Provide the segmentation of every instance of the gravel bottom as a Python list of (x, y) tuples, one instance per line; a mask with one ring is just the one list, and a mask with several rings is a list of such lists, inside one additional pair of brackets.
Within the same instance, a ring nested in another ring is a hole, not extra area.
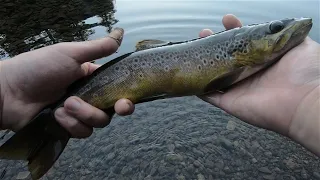
[[(108, 127), (96, 130), (90, 138), (82, 140), (72, 139), (59, 159), (46, 175), (41, 179), (81, 179), (143, 179), (147, 180), (156, 179), (195, 179), (199, 180), (210, 179), (265, 179), (269, 180), (278, 179), (290, 180), (299, 179), (320, 179), (320, 159), (289, 139), (269, 131), (251, 126), (204, 102), (195, 97), (185, 97), (156, 101), (137, 105), (135, 113), (127, 117), (115, 116), (112, 122)], [(30, 179), (27, 172), (26, 162), (16, 161), (0, 160), (0, 179)]]

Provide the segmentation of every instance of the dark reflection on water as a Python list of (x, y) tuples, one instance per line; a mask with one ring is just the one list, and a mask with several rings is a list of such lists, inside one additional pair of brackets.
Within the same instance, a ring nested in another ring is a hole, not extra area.
[[(138, 105), (134, 114), (127, 117), (116, 116), (108, 127), (100, 130), (96, 130), (90, 138), (83, 140), (71, 140), (61, 157), (43, 179), (186, 179), (303, 179), (320, 179), (320, 160), (305, 149), (286, 138), (274, 133), (248, 125), (220, 110), (194, 97), (186, 97), (157, 101)], [(17, 1), (5, 0), (0, 0), (0, 50), (1, 58), (7, 58), (30, 50), (65, 41), (81, 41), (95, 39), (105, 36), (115, 26), (123, 27), (126, 31), (123, 43), (119, 50), (120, 53), (97, 61), (102, 63), (116, 56), (133, 50), (136, 41), (149, 38), (176, 41), (195, 38), (200, 30), (204, 28), (211, 28), (218, 32), (224, 29), (221, 23), (221, 17), (227, 13), (233, 13), (239, 16), (244, 24), (250, 24), (282, 18), (307, 16), (313, 18), (315, 24), (310, 35), (314, 40), (320, 42), (319, 31), (319, 1), (233, 1), (143, 0), (139, 1), (119, 0), (114, 4), (111, 0), (71, 0), (67, 1), (57, 0), (46, 1), (32, 0)], [(16, 179), (19, 173), (26, 171), (27, 167), (25, 162), (0, 160), (0, 179)]]
[[(112, 0), (104, 0), (106, 1), (96, 0), (91, 1), (73, 0), (68, 1), (60, 0), (51, 0), (47, 1), (37, 0), (28, 0), (24, 1), (9, 1), (1, 2), (0, 15), (0, 46), (2, 50), (1, 56), (14, 56), (21, 53), (60, 42), (71, 41), (83, 41), (88, 40), (88, 37), (95, 32), (92, 28), (98, 26), (102, 26), (106, 27), (108, 32), (111, 30), (113, 25), (119, 21), (114, 18), (114, 5)], [(91, 24), (86, 24), (84, 20), (91, 17), (95, 17), (99, 19), (99, 21)]]

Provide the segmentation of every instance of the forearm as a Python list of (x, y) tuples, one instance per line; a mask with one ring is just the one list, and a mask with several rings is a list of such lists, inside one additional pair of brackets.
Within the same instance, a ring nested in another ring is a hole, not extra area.
[(306, 148), (320, 157), (320, 86), (316, 87), (308, 96), (306, 96), (297, 109), (297, 113), (293, 118), (291, 126), (289, 132), (289, 136), (294, 140), (302, 145)]

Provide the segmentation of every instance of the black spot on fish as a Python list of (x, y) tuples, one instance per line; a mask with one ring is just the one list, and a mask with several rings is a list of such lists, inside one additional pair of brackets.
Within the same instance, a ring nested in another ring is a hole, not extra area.
[(240, 43), (243, 44), (245, 42), (242, 40), (240, 40)]
[(117, 70), (121, 69), (117, 66), (116, 68), (115, 66), (115, 70), (119, 71)]
[(243, 52), (243, 53), (247, 53), (247, 52), (246, 48)]
[(143, 61), (142, 66), (145, 66), (147, 64), (144, 62)]
[(207, 63), (207, 60), (203, 60), (203, 62), (206, 66)]
[(134, 59), (134, 63), (135, 61), (137, 64), (138, 60), (139, 59)]
[(164, 55), (160, 55), (160, 56), (163, 60), (164, 56)]
[(219, 61), (220, 57), (217, 53), (216, 58), (217, 59), (218, 59)]
[(224, 58), (228, 57), (227, 56), (226, 52), (225, 54), (224, 52)]
[(241, 44), (237, 47), (242, 48), (242, 44)]
[(198, 69), (201, 70), (202, 70), (202, 69), (201, 65), (198, 65)]
[(210, 61), (210, 64), (213, 65), (214, 63), (214, 61)]
[(218, 49), (222, 48), (221, 47), (220, 44), (217, 45)]

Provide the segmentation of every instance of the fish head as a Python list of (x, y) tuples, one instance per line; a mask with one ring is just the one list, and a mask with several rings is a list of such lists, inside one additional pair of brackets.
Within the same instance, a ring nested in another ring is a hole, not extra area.
[(233, 50), (233, 56), (240, 67), (245, 65), (252, 66), (264, 64), (269, 64), (278, 60), (285, 54), (290, 50), (304, 41), (312, 27), (312, 18), (293, 18), (289, 19), (278, 20), (257, 25), (252, 25), (244, 27), (243, 26), (243, 30), (239, 31), (234, 36), (234, 42), (240, 41), (239, 45), (236, 43), (235, 50)]

